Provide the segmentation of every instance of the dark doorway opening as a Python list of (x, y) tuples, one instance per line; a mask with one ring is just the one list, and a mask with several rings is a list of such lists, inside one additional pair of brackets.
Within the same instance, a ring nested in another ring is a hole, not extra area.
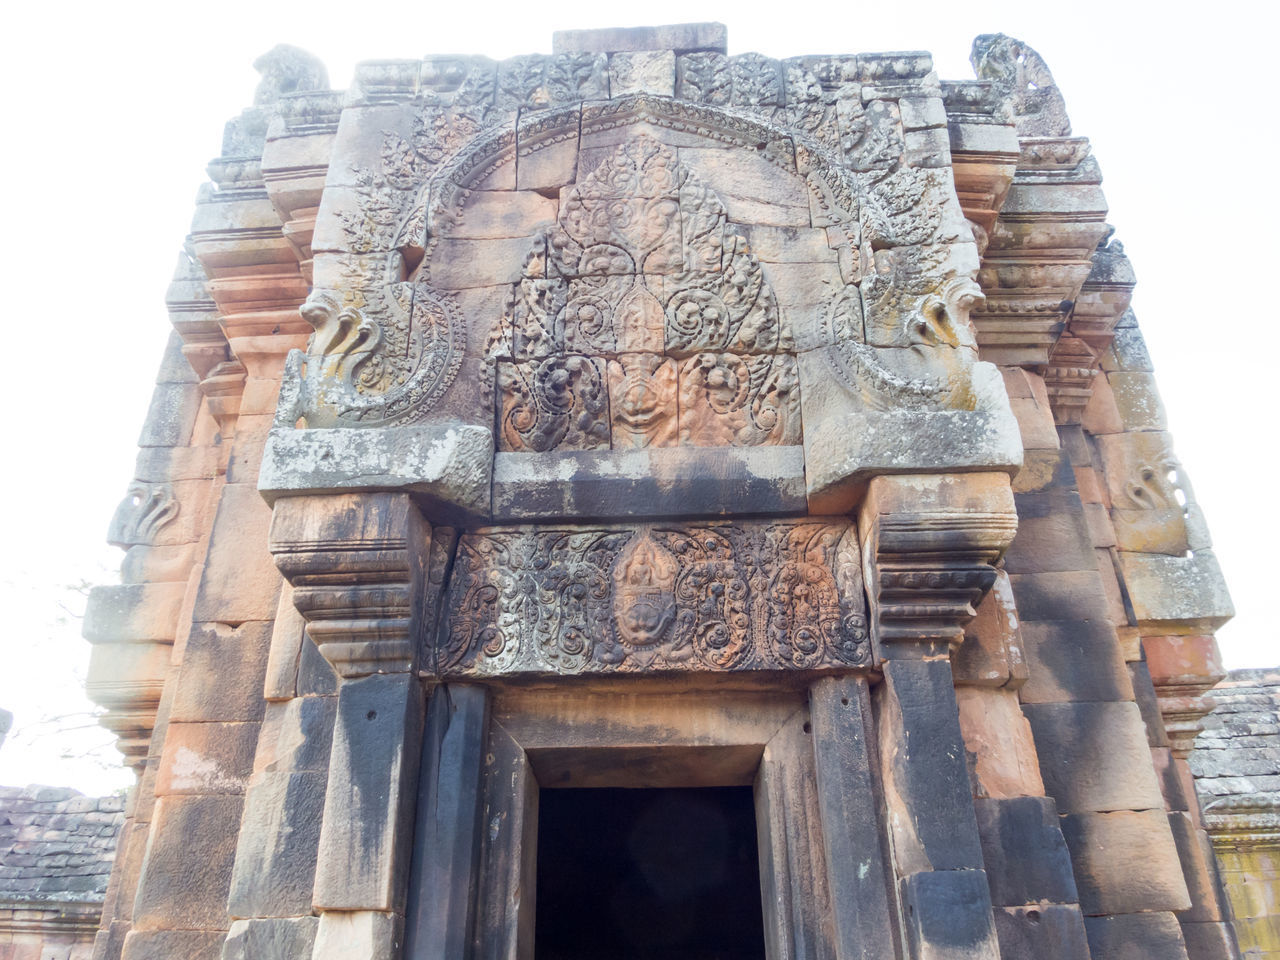
[(537, 861), (535, 960), (764, 960), (765, 954), (753, 795), (750, 787), (686, 789), (548, 789), (540, 792)]

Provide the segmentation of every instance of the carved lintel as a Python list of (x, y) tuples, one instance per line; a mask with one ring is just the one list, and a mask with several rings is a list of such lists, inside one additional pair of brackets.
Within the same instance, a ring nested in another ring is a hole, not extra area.
[(864, 533), (863, 560), (871, 607), (873, 631), (881, 659), (921, 656), (951, 650), (963, 640), (965, 626), (974, 616), (977, 605), (996, 580), (995, 564), (1012, 540), (1018, 526), (1009, 479), (1003, 474), (877, 476), (871, 483), (860, 514), (860, 528)]
[(294, 604), (307, 621), (308, 634), (341, 677), (349, 678), (378, 673), (408, 672), (417, 668), (425, 629), (432, 580), (428, 575), (432, 530), (406, 493), (362, 493), (280, 498), (274, 506), (270, 545), (278, 567), (294, 588)]

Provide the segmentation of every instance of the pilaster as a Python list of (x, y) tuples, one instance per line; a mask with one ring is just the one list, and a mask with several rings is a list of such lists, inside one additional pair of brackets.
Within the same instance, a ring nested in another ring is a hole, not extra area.
[(423, 724), (424, 694), (418, 675), (423, 635), (435, 606), (428, 596), (432, 584), (428, 571), (433, 532), (407, 494), (375, 493), (282, 498), (275, 503), (270, 542), (277, 565), (292, 587), (293, 604), (306, 622), (307, 635), (340, 678), (316, 859), (312, 907), (321, 917), (314, 939), (314, 957), (390, 958), (402, 942)]
[(877, 477), (871, 483), (859, 517), (874, 632), (884, 675), (876, 697), (880, 761), (889, 820), (890, 851), (911, 958), (997, 957), (999, 953), (979, 832), (971, 797), (951, 664), (952, 647), (958, 646), (982, 596), (996, 581), (995, 563), (1013, 538), (1017, 524), (1008, 478), (1001, 474)]

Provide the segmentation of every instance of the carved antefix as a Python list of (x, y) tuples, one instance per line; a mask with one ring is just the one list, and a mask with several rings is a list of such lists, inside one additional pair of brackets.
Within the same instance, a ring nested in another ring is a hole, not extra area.
[(870, 652), (856, 530), (845, 518), (816, 518), (802, 521), (570, 528), (488, 528), (461, 537), (447, 596), (448, 619), (438, 647), (438, 670), (443, 677), (532, 673), (557, 674), (657, 671), (779, 670), (868, 665)]

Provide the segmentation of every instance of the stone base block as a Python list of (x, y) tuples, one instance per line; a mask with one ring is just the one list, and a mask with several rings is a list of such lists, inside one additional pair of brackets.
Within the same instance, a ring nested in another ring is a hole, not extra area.
[(292, 918), (236, 920), (232, 925), (222, 949), (221, 960), (310, 960), (320, 920), (312, 915)]
[(999, 942), (1001, 960), (1090, 960), (1083, 918), (1079, 907), (1074, 904), (1047, 904), (1027, 907), (998, 907), (993, 911)]

